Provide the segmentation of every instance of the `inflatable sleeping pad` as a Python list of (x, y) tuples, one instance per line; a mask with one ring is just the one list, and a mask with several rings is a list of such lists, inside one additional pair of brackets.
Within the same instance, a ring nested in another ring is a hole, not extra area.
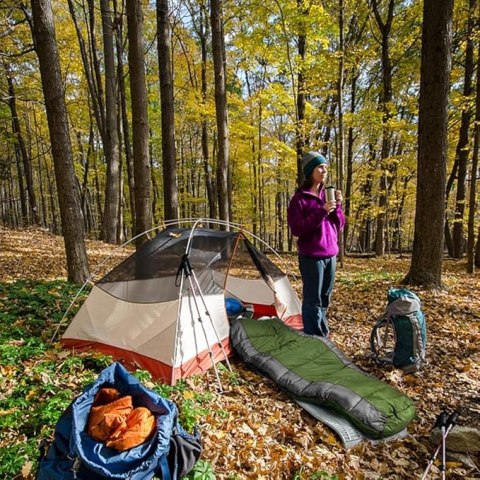
[(230, 337), (233, 348), (247, 364), (260, 373), (270, 378), (288, 393), (296, 399), (331, 408), (346, 418), (361, 431), (373, 438), (385, 438), (400, 432), (415, 417), (415, 408), (412, 400), (398, 390), (384, 382), (363, 372), (357, 367), (327, 339), (308, 335), (292, 329), (276, 318), (258, 320), (239, 317), (231, 325)]

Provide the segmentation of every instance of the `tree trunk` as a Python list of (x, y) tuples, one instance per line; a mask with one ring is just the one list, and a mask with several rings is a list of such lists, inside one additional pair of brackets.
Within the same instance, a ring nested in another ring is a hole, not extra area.
[[(10, 67), (4, 62), (3, 63), (8, 83), (9, 99), (9, 105), (12, 118), (12, 128), (15, 139), (15, 149), (19, 152), (23, 166), (23, 171), (25, 175), (26, 185), (28, 196), (28, 201), (30, 208), (32, 219), (32, 223), (36, 225), (40, 224), (39, 214), (33, 182), (33, 177), (31, 157), (28, 155), (27, 150), (21, 129), (17, 110), (15, 89), (13, 79), (11, 75)], [(24, 218), (26, 219), (28, 224), (28, 218)]]
[(126, 169), (129, 194), (129, 205), (132, 221), (132, 231), (136, 232), (135, 225), (136, 216), (135, 203), (135, 192), (133, 159), (131, 142), (130, 141), (130, 131), (126, 99), (126, 94), (123, 64), (124, 53), (123, 44), (123, 11), (117, 14), (117, 20), (115, 23), (117, 27), (117, 32), (115, 37), (116, 41), (117, 63), (117, 77), (119, 85), (119, 98), (121, 117), (121, 123), (122, 127)]
[(81, 208), (79, 190), (74, 171), (72, 149), (69, 134), (63, 83), (60, 71), (60, 66), (56, 42), (52, 8), (50, 0), (32, 0), (33, 36), (38, 57), (45, 101), (56, 180), (67, 262), (68, 280), (74, 282), (83, 283), (89, 275), (84, 235), (84, 226)]
[(444, 241), (443, 233), (445, 213), (445, 194), (446, 178), (448, 99), (451, 62), (452, 22), (453, 0), (425, 0), (423, 12), (421, 73), (419, 108), (418, 149), (418, 168), (415, 225), (411, 267), (403, 283), (423, 286), (427, 288), (441, 288), (442, 284), (443, 245)]
[(90, 44), (89, 45), (90, 56), (93, 70), (92, 73), (93, 80), (95, 87), (94, 91), (96, 92), (95, 97), (98, 103), (99, 113), (99, 118), (100, 122), (98, 126), (102, 142), (104, 142), (106, 131), (105, 133), (106, 118), (105, 120), (104, 94), (100, 62), (98, 56), (97, 38), (95, 20), (95, 12), (97, 11), (97, 7), (95, 4), (95, 0), (87, 0), (88, 4), (89, 28), (88, 28)]
[(92, 147), (92, 151), (94, 151), (93, 160), (94, 179), (95, 189), (95, 200), (97, 212), (97, 218), (103, 218), (102, 209), (102, 205), (100, 195), (100, 184), (98, 168), (97, 162), (99, 157)]
[(256, 164), (257, 180), (256, 195), (259, 226), (259, 233), (261, 238), (265, 238), (266, 233), (265, 216), (266, 216), (265, 207), (264, 170), (262, 164), (262, 124), (263, 114), (262, 99), (259, 100), (258, 113), (257, 140), (258, 146), (254, 160)]
[[(352, 185), (353, 179), (353, 147), (354, 141), (353, 128), (349, 126), (348, 131), (347, 156), (346, 160), (347, 170), (345, 190), (344, 211), (346, 218), (349, 220), (351, 208)], [(350, 113), (352, 114), (352, 118), (355, 113), (356, 101), (356, 88), (358, 76), (355, 74), (352, 79), (351, 84), (351, 93), (350, 91), (351, 100)], [(349, 222), (346, 222), (343, 233), (345, 249), (348, 241), (349, 231), (350, 227)]]
[[(90, 164), (89, 165), (90, 150), (86, 155), (83, 146), (82, 139), (82, 135), (80, 131), (76, 131), (76, 135), (79, 153), (80, 162), (83, 168), (83, 178), (80, 186), (82, 211), (84, 219), (85, 229), (87, 234), (92, 231), (92, 224), (90, 210), (88, 192), (88, 180)], [(89, 150), (93, 135), (92, 126), (90, 124), (89, 143)]]
[(45, 169), (47, 176), (48, 191), (48, 195), (47, 195), (50, 200), (50, 204), (51, 224), (50, 230), (56, 235), (62, 234), (58, 225), (57, 214), (57, 209), (55, 201), (55, 196), (56, 194), (54, 182), (51, 175), (50, 169), (44, 158), (45, 164)]
[(174, 105), (173, 66), (171, 60), (171, 35), (169, 19), (169, 0), (157, 0), (157, 41), (159, 68), (161, 104), (162, 146), (163, 164), (164, 192), (164, 214), (165, 220), (173, 220), (178, 219), (178, 199), (175, 142)]
[(382, 174), (380, 178), (380, 191), (378, 203), (379, 211), (377, 218), (377, 224), (375, 242), (375, 255), (380, 256), (385, 253), (385, 247), (388, 201), (388, 193), (391, 183), (388, 177), (388, 173), (390, 169), (388, 158), (390, 154), (391, 144), (391, 132), (388, 123), (392, 115), (390, 104), (392, 100), (392, 68), (390, 56), (389, 36), (390, 34), (393, 20), (394, 0), (389, 0), (387, 17), (385, 21), (382, 20), (379, 10), (379, 0), (373, 0), (372, 5), (377, 24), (382, 36), (381, 48), (382, 48), (381, 62), (382, 68), (382, 91), (380, 101), (380, 106), (383, 112), (382, 125), (382, 135), (381, 164)]
[[(40, 216), (41, 220), (41, 225), (46, 228), (49, 228), (48, 215), (48, 205), (45, 193), (45, 188), (47, 191), (49, 187), (48, 182), (48, 178), (45, 187), (44, 180), (44, 170), (42, 166), (42, 156), (39, 156), (38, 161), (38, 167), (37, 171), (39, 182), (40, 198), (41, 212)], [(36, 112), (35, 113), (35, 109), (32, 113), (32, 118), (33, 126), (30, 127), (30, 138), (35, 138), (35, 145), (36, 151), (40, 153), (41, 149), (38, 131), (39, 131)], [(30, 145), (33, 141), (31, 139)], [(48, 169), (46, 176), (48, 176)]]
[(229, 157), (228, 120), (226, 86), (226, 78), (225, 62), (223, 50), (223, 5), (222, 0), (211, 0), (211, 7), (212, 52), (213, 56), (215, 84), (215, 98), (218, 148), (217, 161), (217, 187), (219, 211), (219, 219), (225, 221), (229, 221), (229, 204), (228, 179)]
[(209, 213), (209, 217), (213, 219), (216, 218), (216, 202), (215, 187), (212, 176), (212, 170), (209, 159), (208, 130), (208, 121), (204, 112), (207, 102), (207, 90), (208, 86), (207, 79), (207, 48), (208, 26), (208, 13), (207, 15), (205, 4), (201, 1), (200, 10), (200, 23), (199, 34), (201, 49), (201, 91), (203, 107), (202, 109), (201, 132), (201, 141), (205, 180), (207, 194)]
[[(344, 30), (344, 0), (339, 0), (339, 15), (338, 19), (339, 27), (339, 56), (340, 54), (338, 70), (337, 90), (339, 114), (338, 123), (338, 145), (337, 174), (337, 188), (344, 192), (344, 130), (343, 107), (343, 94), (344, 84), (345, 66), (344, 57), (345, 53)], [(341, 266), (343, 267), (344, 255), (344, 232), (342, 231), (338, 235), (339, 253), (338, 258)]]
[(338, 99), (336, 95), (329, 95), (326, 102), (324, 102), (324, 107), (320, 109), (326, 115), (325, 125), (323, 129), (323, 134), (319, 135), (322, 143), (321, 152), (328, 159), (329, 147), (331, 141), (332, 133), (336, 126), (336, 117), (335, 117), (338, 104)]
[[(73, 0), (68, 0), (69, 9), (75, 28), (79, 45), (84, 71), (88, 87), (88, 91), (90, 95), (91, 107), (93, 111), (97, 126), (103, 141), (105, 136), (105, 117), (103, 95), (103, 88), (100, 81), (101, 89), (98, 89), (97, 75), (100, 75), (99, 71), (95, 37), (95, 22), (94, 9), (91, 4), (92, 0), (89, 1), (89, 13), (83, 12), (85, 16), (89, 18), (89, 24), (88, 29), (91, 33), (89, 40), (94, 40), (95, 42), (92, 46), (90, 43), (88, 51), (82, 33), (82, 31), (79, 25)], [(91, 57), (94, 65), (90, 61)]]
[(479, 225), (478, 231), (477, 240), (475, 249), (474, 262), (476, 268), (480, 268), (480, 227)]
[(467, 247), (467, 273), (474, 273), (475, 267), (480, 267), (480, 226), (478, 230), (477, 250), (475, 253), (475, 215), (477, 210), (476, 205), (478, 160), (480, 145), (480, 46), (477, 55), (476, 90), (475, 120), (474, 129), (474, 141), (472, 162), (471, 171), (468, 222)]
[[(154, 168), (154, 164), (153, 160), (154, 160), (152, 144), (150, 142), (149, 147), (150, 169), (151, 186), (152, 202), (152, 216), (154, 225), (158, 225), (160, 222), (160, 218), (157, 218), (157, 203), (159, 200), (160, 195), (156, 180)], [(150, 130), (150, 136), (153, 134)]]
[(114, 50), (112, 12), (110, 5), (110, 0), (100, 0), (101, 9), (105, 71), (105, 103), (106, 107), (105, 116), (105, 128), (104, 151), (107, 168), (106, 177), (105, 205), (102, 226), (102, 236), (105, 241), (113, 244), (118, 243), (118, 226), (120, 203), (120, 172), (119, 170), (120, 158), (118, 132), (118, 120), (115, 65), (115, 55)]
[[(305, 61), (306, 47), (306, 35), (304, 25), (299, 25), (298, 42), (298, 47), (299, 65), (297, 77), (296, 104), (296, 143), (297, 165), (297, 185), (299, 186), (303, 183), (304, 177), (302, 166), (302, 158), (305, 147), (305, 110), (306, 106), (304, 65)], [(297, 7), (299, 11), (300, 18), (308, 15), (308, 7), (305, 5), (303, 0), (297, 0)]]
[[(133, 148), (135, 191), (135, 205), (137, 217), (135, 224), (135, 236), (140, 234), (152, 228), (149, 151), (148, 149), (149, 137), (147, 106), (147, 96), (144, 60), (143, 23), (143, 17), (140, 0), (127, 0), (126, 5), (129, 43), (128, 58), (130, 74), (131, 104), (132, 110)], [(136, 241), (137, 248), (148, 239), (143, 236)]]
[[(458, 160), (458, 175), (456, 200), (453, 229), (453, 257), (458, 259), (462, 258), (465, 250), (464, 231), (464, 219), (466, 195), (466, 185), (467, 167), (470, 150), (469, 145), (469, 133), (472, 110), (469, 104), (462, 109), (460, 130), (456, 153)], [(472, 78), (474, 71), (474, 49), (473, 45), (474, 15), (476, 4), (476, 0), (469, 0), (469, 9), (468, 24), (466, 40), (465, 66), (463, 96), (464, 101), (470, 103), (470, 97), (473, 91), (472, 82)]]
[[(445, 200), (447, 205), (455, 181), (457, 176), (459, 160), (456, 154), (455, 158), (450, 175), (449, 175), (446, 183), (446, 187)], [(450, 226), (449, 222), (447, 209), (445, 209), (445, 223), (444, 227), (445, 243), (447, 250), (449, 256), (453, 258), (454, 254), (453, 238), (450, 230)]]

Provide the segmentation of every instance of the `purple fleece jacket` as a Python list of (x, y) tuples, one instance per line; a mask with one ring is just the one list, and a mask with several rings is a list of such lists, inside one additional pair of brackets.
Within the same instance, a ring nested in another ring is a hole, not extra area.
[(343, 229), (345, 222), (344, 214), (340, 205), (329, 214), (323, 207), (325, 200), (325, 191), (322, 187), (319, 197), (311, 193), (305, 189), (297, 191), (293, 196), (289, 204), (288, 209), (287, 220), (293, 235), (298, 237), (298, 254), (312, 257), (327, 258), (337, 255), (339, 250), (338, 245), (338, 233)]

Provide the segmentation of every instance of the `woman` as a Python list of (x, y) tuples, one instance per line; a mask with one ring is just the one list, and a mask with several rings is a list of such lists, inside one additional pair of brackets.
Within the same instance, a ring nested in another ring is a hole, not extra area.
[(336, 257), (339, 251), (338, 240), (338, 234), (344, 228), (345, 218), (341, 208), (342, 196), (341, 191), (335, 190), (335, 200), (327, 201), (325, 195), (325, 188), (328, 170), (328, 163), (325, 157), (317, 152), (307, 152), (302, 159), (302, 167), (305, 178), (303, 185), (295, 192), (288, 206), (288, 223), (293, 234), (298, 237), (299, 266), (303, 284), (303, 297), (302, 312), (304, 332), (308, 334), (327, 337), (329, 332), (328, 323), (326, 315), (334, 282), (336, 267)]

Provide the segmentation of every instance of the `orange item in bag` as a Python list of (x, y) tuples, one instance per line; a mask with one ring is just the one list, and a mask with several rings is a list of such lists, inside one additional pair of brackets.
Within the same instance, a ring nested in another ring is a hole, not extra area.
[(115, 388), (101, 388), (95, 397), (93, 404), (93, 406), (105, 405), (106, 404), (112, 402), (116, 400), (120, 397), (120, 392)]
[(88, 432), (96, 441), (105, 442), (107, 446), (120, 451), (124, 451), (139, 445), (148, 439), (155, 430), (155, 418), (147, 408), (143, 407), (133, 408), (132, 397), (128, 395), (120, 398), (120, 392), (114, 388), (103, 388), (97, 393), (91, 409), (88, 424)]
[(117, 430), (111, 434), (109, 438), (106, 442), (107, 446), (120, 451), (124, 451), (139, 445), (148, 439), (155, 430), (155, 418), (147, 408), (143, 407), (136, 407), (129, 415), (126, 420), (126, 424), (119, 426)]
[(104, 405), (92, 406), (88, 424), (88, 432), (95, 440), (103, 442), (107, 441), (111, 434), (117, 430), (121, 426), (126, 424), (126, 419), (133, 409), (132, 398), (131, 396), (125, 396)]

